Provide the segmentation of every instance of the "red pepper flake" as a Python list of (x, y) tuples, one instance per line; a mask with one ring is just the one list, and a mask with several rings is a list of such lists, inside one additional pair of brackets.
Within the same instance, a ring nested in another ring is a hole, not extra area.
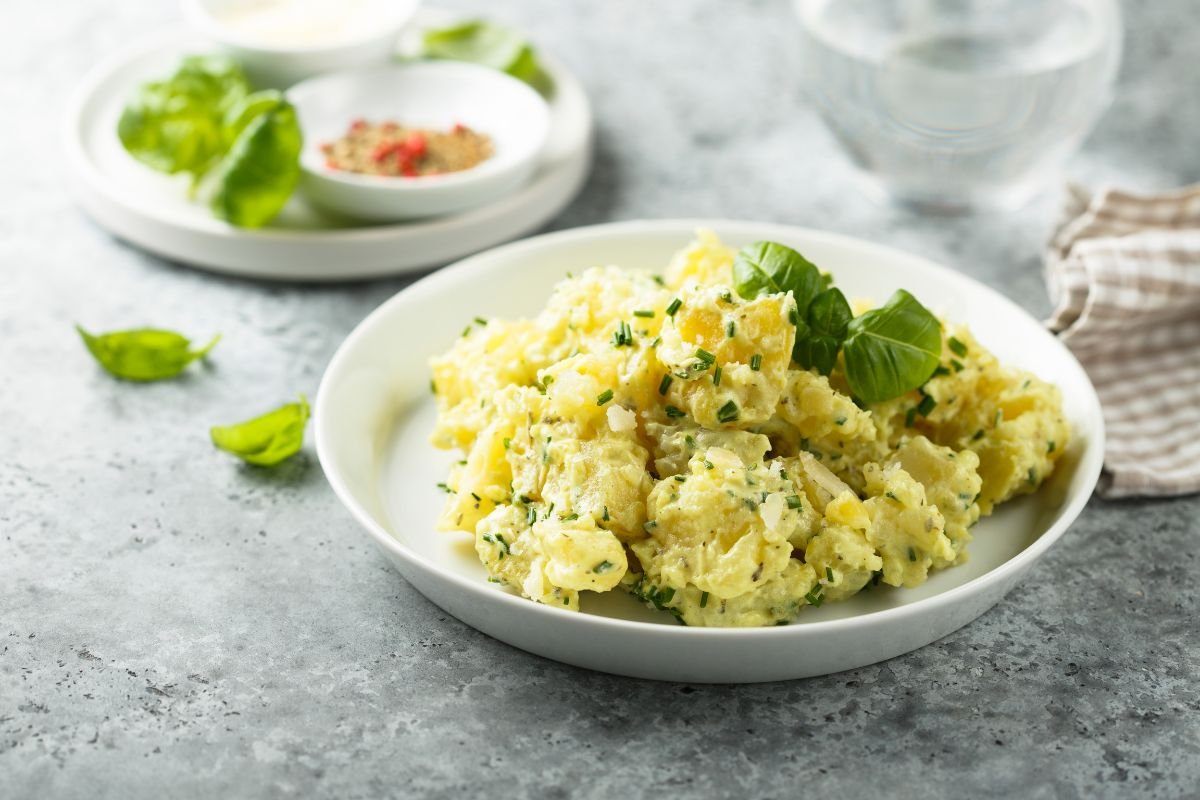
[(331, 153), (334, 147), (333, 143), (329, 142), (320, 144), (320, 148), (322, 153), (327, 155)]
[(407, 155), (414, 159), (418, 159), (424, 157), (427, 151), (427, 143), (426, 139), (420, 132), (414, 131), (407, 138), (404, 143), (404, 149)]
[(362, 118), (359, 118), (352, 121), (349, 130), (352, 132), (359, 132), (366, 129), (368, 124), (366, 120)]
[(469, 129), (460, 122), (455, 122), (451, 130), (452, 134), (461, 134), (467, 131)]
[(373, 123), (360, 119), (351, 123), (349, 131), (340, 138), (321, 146), (329, 168), (369, 175), (414, 177), (451, 173), (471, 168), (492, 156), (494, 151), (491, 138), (457, 122), (450, 131), (410, 127), (392, 121)]

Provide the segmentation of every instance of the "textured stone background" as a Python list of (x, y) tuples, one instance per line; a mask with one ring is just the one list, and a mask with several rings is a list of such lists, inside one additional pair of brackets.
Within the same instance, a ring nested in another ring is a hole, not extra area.
[[(1200, 522), (1200, 499), (1114, 503), (1096, 501), (1018, 590), (979, 621), (938, 643), (884, 664), (814, 680), (744, 687), (683, 686), (628, 680), (557, 665), (487, 639), (433, 607), (387, 567), (334, 499), (311, 452), (272, 473), (242, 469), (207, 445), (206, 428), (314, 389), (341, 337), (405, 280), (326, 288), (257, 284), (214, 277), (155, 260), (113, 240), (77, 212), (63, 188), (56, 129), (65, 99), (88, 67), (140, 36), (177, 23), (170, 3), (54, 3), (8, 0), (0, 59), (0, 266), (0, 797), (376, 796), (611, 797), (618, 792), (681, 795), (942, 797), (1197, 797), (1200, 790)], [(1019, 213), (987, 219), (921, 219), (878, 207), (854, 194), (831, 142), (797, 98), (791, 10), (786, 2), (477, 0), (459, 6), (487, 10), (526, 28), (578, 70), (595, 100), (599, 121), (598, 161), (589, 186), (553, 227), (629, 218), (706, 215), (791, 222), (861, 235), (947, 262), (999, 288), (1038, 315), (1047, 311), (1037, 255), (1056, 204), (1051, 197)], [(1196, 49), (1200, 20), (1194, 1), (1128, 3), (1126, 57), (1117, 102), (1070, 170), (1077, 179), (1147, 188), (1199, 180)], [(214, 366), (173, 383), (136, 387), (109, 380), (93, 365), (70, 329), (73, 320), (104, 330), (148, 320), (198, 334), (221, 330), (227, 339)]]

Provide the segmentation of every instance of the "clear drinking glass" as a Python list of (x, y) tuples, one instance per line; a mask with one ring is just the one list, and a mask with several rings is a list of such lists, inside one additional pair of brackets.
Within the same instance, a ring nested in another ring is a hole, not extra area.
[(1058, 175), (1064, 160), (1078, 147), (1109, 102), (1120, 58), (1122, 26), (1115, 0), (795, 0), (804, 35), (803, 76), (808, 95), (865, 180), (868, 189), (900, 203), (930, 210), (956, 211), (1019, 206)]

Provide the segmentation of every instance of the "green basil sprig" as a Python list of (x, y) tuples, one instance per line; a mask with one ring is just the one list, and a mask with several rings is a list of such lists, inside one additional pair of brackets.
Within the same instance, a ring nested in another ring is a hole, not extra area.
[(551, 79), (542, 67), (532, 46), (518, 33), (508, 28), (476, 18), (449, 27), (425, 30), (422, 39), (423, 49), (421, 55), (427, 58), (467, 61), (489, 67), (508, 74), (528, 84), (545, 95), (552, 89)]
[(142, 84), (127, 104), (118, 122), (118, 135), (125, 149), (138, 160), (161, 172), (191, 174), (193, 189), (211, 195), (210, 204), (215, 215), (241, 227), (259, 227), (274, 217), (285, 205), (299, 179), (302, 136), (294, 110), (281, 93), (271, 90), (252, 93), (240, 66), (226, 58), (217, 56), (188, 56), (168, 79)]
[(221, 338), (219, 334), (200, 349), (192, 349), (190, 340), (178, 333), (165, 330), (145, 328), (93, 335), (76, 324), (77, 330), (89, 351), (105, 370), (116, 377), (132, 381), (147, 382), (175, 378), (192, 362), (206, 357)]
[(300, 395), (299, 402), (287, 404), (266, 414), (244, 422), (227, 426), (211, 427), (210, 434), (213, 444), (218, 448), (234, 455), (249, 463), (261, 466), (274, 466), (298, 452), (303, 444), (304, 431), (310, 415), (310, 407), (304, 395)]
[(843, 353), (846, 378), (854, 395), (868, 404), (895, 398), (923, 384), (938, 366), (941, 350), (941, 322), (909, 293), (899, 289), (885, 305), (854, 318), (843, 292), (830, 286), (831, 279), (795, 250), (775, 242), (757, 242), (738, 251), (732, 268), (737, 294), (748, 300), (763, 295), (791, 292), (797, 305), (793, 359), (799, 366), (828, 375), (836, 364), (839, 350)]
[(866, 312), (848, 323), (848, 335), (842, 345), (847, 380), (854, 394), (867, 403), (879, 402), (897, 397), (925, 383), (938, 366), (941, 352), (941, 326), (939, 321), (906, 290), (896, 291), (884, 306)]

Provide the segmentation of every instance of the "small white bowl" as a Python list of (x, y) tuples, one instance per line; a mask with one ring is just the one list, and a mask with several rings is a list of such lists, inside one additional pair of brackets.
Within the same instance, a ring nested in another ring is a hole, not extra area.
[[(446, 61), (415, 63), (322, 76), (293, 87), (287, 94), (297, 111), (305, 142), (301, 157), (301, 189), (314, 205), (357, 218), (378, 221), (410, 219), (444, 214), (486, 204), (515, 191), (531, 177), (547, 139), (550, 118), (548, 105), (538, 93), (519, 80), (494, 70), (465, 63)], [(475, 167), (460, 172), (416, 177), (389, 177), (357, 174), (328, 167), (320, 145), (341, 137), (353, 120), (362, 118), (372, 122), (392, 121), (408, 126), (447, 130), (460, 123), (492, 138), (493, 155)]]
[[(228, 0), (180, 0), (188, 23), (217, 42), (221, 49), (239, 61), (255, 87), (285, 88), (309, 77), (329, 72), (386, 63), (394, 56), (400, 31), (417, 11), (420, 0)], [(289, 18), (284, 10), (286, 6), (301, 10)]]

